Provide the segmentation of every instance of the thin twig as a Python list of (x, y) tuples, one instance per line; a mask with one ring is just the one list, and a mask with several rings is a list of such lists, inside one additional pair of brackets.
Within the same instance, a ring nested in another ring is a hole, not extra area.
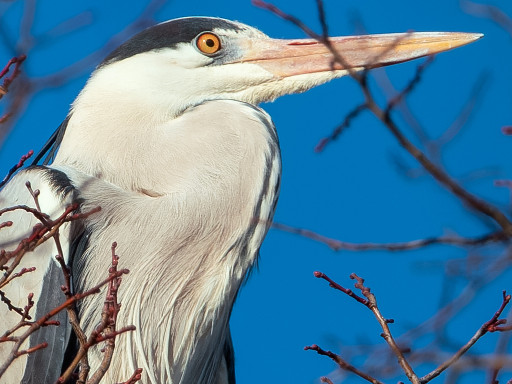
[(395, 322), (391, 319), (388, 319), (383, 317), (378, 307), (376, 297), (371, 292), (370, 288), (364, 285), (364, 279), (354, 274), (349, 275), (351, 279), (356, 280), (355, 287), (361, 291), (365, 299), (357, 295), (351, 290), (343, 287), (331, 279), (323, 273), (319, 272), (315, 272), (315, 277), (324, 279), (329, 282), (330, 286), (341, 291), (362, 304), (372, 311), (383, 331), (381, 335), (385, 340), (397, 359), (402, 369), (412, 384), (420, 384), (419, 379), (411, 366), (405, 357), (402, 348), (399, 347), (394, 338), (389, 328), (389, 324)]
[(117, 383), (120, 384), (134, 384), (140, 380), (141, 380), (141, 374), (143, 370), (142, 368), (137, 368), (132, 376), (126, 381), (122, 383)]
[(88, 296), (99, 293), (101, 287), (107, 284), (112, 280), (117, 278), (129, 272), (127, 269), (123, 269), (105, 279), (90, 289), (84, 292), (75, 294), (60, 305), (53, 309), (37, 320), (30, 324), (30, 326), (23, 334), (16, 338), (16, 342), (12, 349), (12, 353), (5, 360), (0, 367), (0, 379), (15, 358), (16, 358), (21, 346), (29, 336), (47, 323), (47, 321), (68, 307), (75, 304), (78, 301)]
[(280, 223), (273, 222), (272, 228), (286, 232), (299, 235), (325, 244), (334, 251), (374, 251), (378, 250), (393, 251), (402, 251), (413, 250), (433, 245), (451, 245), (463, 247), (489, 244), (495, 242), (503, 242), (509, 239), (503, 232), (495, 232), (475, 238), (470, 238), (455, 236), (450, 236), (432, 237), (404, 242), (392, 243), (354, 243), (333, 239), (319, 234), (310, 230), (290, 226)]
[(324, 150), (328, 143), (337, 139), (350, 125), (354, 119), (360, 115), (364, 111), (368, 109), (366, 102), (357, 106), (348, 113), (345, 117), (342, 123), (337, 126), (328, 137), (322, 138), (315, 147), (314, 151), (318, 153)]
[(29, 152), (21, 157), (18, 163), (11, 168), (8, 173), (0, 183), (0, 188), (2, 188), (10, 179), (15, 172), (23, 166), (26, 160), (30, 158), (33, 154), (33, 150), (30, 150)]
[(502, 331), (498, 325), (505, 323), (503, 322), (507, 320), (500, 320), (499, 318), (511, 299), (511, 295), (507, 295), (505, 291), (503, 291), (503, 298), (499, 309), (495, 313), (492, 318), (481, 326), (480, 328), (467, 343), (456, 352), (453, 356), (431, 372), (420, 379), (420, 383), (424, 384), (429, 382), (433, 379), (438, 376), (449, 367), (452, 365), (464, 354), (483, 336), (488, 332)]
[[(374, 384), (384, 384), (378, 380), (366, 373), (356, 368), (350, 364), (338, 355), (330, 351), (324, 350), (314, 343), (313, 345), (304, 347), (304, 350), (311, 350), (315, 351), (320, 355), (327, 356), (333, 360), (339, 367), (339, 368), (353, 373), (367, 381)], [(329, 379), (323, 378), (322, 382), (333, 383)]]
[[(105, 374), (110, 366), (115, 346), (115, 338), (118, 334), (135, 330), (134, 326), (125, 327), (120, 330), (116, 330), (117, 318), (120, 308), (117, 296), (118, 290), (121, 283), (121, 277), (111, 280), (108, 286), (106, 297), (102, 314), (102, 319), (101, 326), (103, 329), (99, 332), (94, 341), (96, 344), (102, 341), (106, 341), (103, 351), (103, 358), (101, 363), (97, 370), (87, 382), (87, 384), (97, 384)], [(116, 254), (117, 243), (113, 242), (111, 249), (112, 265), (109, 270), (109, 275), (116, 274), (118, 265), (119, 258)]]
[(23, 62), (26, 58), (25, 54), (20, 56), (11, 58), (4, 68), (0, 72), (0, 79), (4, 77), (10, 70), (12, 65), (14, 65), (14, 69), (11, 74), (11, 75), (4, 78), (2, 85), (0, 85), (0, 99), (7, 93), (10, 85), (19, 74), (20, 72), (20, 67)]

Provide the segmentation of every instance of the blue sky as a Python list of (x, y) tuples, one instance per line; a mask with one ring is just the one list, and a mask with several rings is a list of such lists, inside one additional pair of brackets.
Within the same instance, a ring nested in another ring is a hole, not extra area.
[[(313, 271), (320, 270), (346, 286), (351, 285), (348, 275), (353, 272), (363, 276), (376, 295), (384, 315), (396, 319), (392, 329), (396, 336), (427, 319), (437, 311), (443, 296), (454, 297), (465, 287), (463, 279), (453, 278), (448, 282), (443, 278), (448, 260), (452, 269), (460, 266), (465, 273), (473, 274), (503, 252), (500, 247), (489, 247), (469, 253), (480, 263), (466, 268), (468, 252), (460, 248), (439, 246), (406, 253), (330, 251), (324, 244), (272, 229), (262, 247), (259, 268), (242, 291), (232, 314), (232, 329), (236, 352), (238, 381), (244, 384), (268, 382), (293, 383), (315, 383), (322, 374), (337, 379), (331, 360), (301, 349), (314, 342), (329, 350), (347, 352), (346, 346), (380, 342), (380, 329), (369, 311), (313, 277)], [(352, 79), (341, 79), (299, 95), (290, 95), (263, 106), (273, 118), (279, 132), (283, 156), (282, 191), (275, 218), (277, 222), (312, 230), (327, 236), (353, 242), (380, 242), (405, 241), (448, 233), (472, 236), (484, 234), (492, 227), (491, 223), (468, 212), (464, 206), (428, 176), (406, 177), (396, 164), (396, 159), (415, 170), (418, 166), (398, 145), (383, 125), (368, 113), (361, 115), (343, 135), (322, 153), (314, 153), (315, 144), (335, 127), (351, 109), (364, 100)], [(485, 74), (487, 81), (468, 122), (458, 136), (443, 148), (442, 161), (447, 170), (470, 190), (506, 211), (510, 212), (509, 191), (493, 186), (494, 180), (512, 178), (512, 167), (509, 159), (512, 138), (501, 135), (501, 127), (512, 124), (512, 70), (512, 41), (506, 31), (487, 19), (466, 14), (455, 0), (406, 1), (402, 0), (327, 1), (326, 6), (331, 35), (353, 34), (358, 19), (369, 33), (405, 32), (409, 30), (482, 32), (485, 38), (471, 45), (438, 56), (408, 100), (411, 110), (432, 139), (438, 137), (457, 119), (479, 77)], [(143, 1), (91, 1), (85, 6), (72, 2), (52, 2), (45, 0), (38, 3), (33, 25), (33, 34), (38, 35), (84, 11), (90, 12), (90, 24), (68, 34), (40, 41), (31, 51), (23, 69), (29, 77), (40, 78), (65, 69), (104, 46), (105, 42), (137, 17), (145, 6)], [(35, 95), (0, 151), (0, 170), (3, 174), (23, 153), (41, 146), (66, 115), (69, 106), (99, 59), (82, 67), (67, 83), (54, 88), (48, 87)], [(266, 11), (254, 7), (247, 1), (175, 1), (167, 2), (155, 16), (156, 21), (191, 15), (220, 16), (253, 25), (273, 37), (288, 38), (305, 36), (301, 31)], [(445, 329), (453, 345), (463, 344), (499, 307), (502, 289), (512, 290), (509, 269), (479, 289), (476, 297)], [(319, 32), (315, 2), (311, 0), (281, 1), (273, 2), (285, 11), (295, 14)], [(386, 69), (386, 73), (398, 90), (407, 83), (421, 60)], [(2, 26), (12, 38), (18, 34), (22, 2), (17, 1), (2, 15)], [(489, 335), (476, 346), (475, 353), (492, 353), (499, 335)], [(484, 376), (474, 372), (461, 376), (464, 383), (483, 382)], [(417, 144), (417, 138), (398, 113), (396, 117), (403, 130)], [(5, 45), (0, 44), (0, 62), (6, 62), (12, 55)], [(512, 4), (484, 2), (499, 5), (505, 13), (512, 16)], [(432, 340), (424, 335), (413, 346), (424, 347)], [(501, 381), (510, 380), (511, 370), (502, 372)], [(421, 366), (417, 373), (425, 374), (429, 367)], [(368, 361), (359, 357), (355, 363), (360, 365)], [(371, 357), (381, 363), (383, 354)], [(403, 375), (387, 381), (406, 380)], [(0, 2), (0, 13), (8, 7)]]

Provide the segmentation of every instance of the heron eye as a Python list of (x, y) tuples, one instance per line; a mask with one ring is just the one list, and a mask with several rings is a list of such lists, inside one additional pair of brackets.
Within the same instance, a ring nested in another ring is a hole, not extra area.
[(196, 44), (198, 49), (203, 53), (208, 54), (213, 54), (219, 51), (221, 47), (220, 41), (219, 37), (212, 33), (204, 33), (198, 36), (196, 40)]

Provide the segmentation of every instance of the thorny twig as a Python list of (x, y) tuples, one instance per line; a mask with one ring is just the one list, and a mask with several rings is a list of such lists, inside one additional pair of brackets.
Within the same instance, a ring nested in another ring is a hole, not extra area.
[[(22, 318), (22, 320), (31, 320), (31, 316), (29, 315), (29, 311), (32, 306), (33, 306), (34, 302), (32, 301), (33, 295), (34, 294), (29, 294), (28, 299), (28, 304), (24, 309), (14, 306), (11, 301), (5, 294), (4, 292), (0, 290), (0, 300), (6, 304), (9, 310), (9, 311), (13, 311), (18, 313)], [(31, 268), (31, 271), (35, 270), (35, 268)]]
[(349, 127), (353, 120), (357, 117), (364, 111), (368, 109), (366, 102), (357, 106), (348, 113), (345, 117), (342, 123), (337, 126), (329, 136), (322, 139), (319, 142), (315, 147), (314, 151), (318, 153), (323, 151), (329, 142), (337, 139), (341, 133), (345, 131)]
[[(0, 289), (26, 273), (31, 272), (36, 268), (22, 268), (18, 273), (13, 273), (25, 254), (51, 238), (53, 238), (59, 253), (57, 259), (65, 271), (70, 272), (65, 264), (59, 238), (59, 228), (65, 223), (82, 219), (98, 211), (99, 207), (85, 213), (75, 213), (78, 207), (77, 203), (69, 205), (57, 219), (53, 220), (46, 214), (41, 211), (39, 203), (39, 190), (33, 190), (31, 184), (27, 181), (26, 186), (34, 201), (36, 208), (32, 208), (24, 205), (9, 207), (0, 210), (0, 215), (17, 210), (22, 210), (31, 214), (40, 221), (33, 229), (29, 237), (21, 240), (19, 244), (14, 250), (8, 251), (2, 250), (0, 254), (0, 260), (4, 273), (0, 280)], [(10, 341), (15, 343), (9, 358), (2, 367), (1, 375), (15, 358), (21, 354), (20, 349), (21, 343), (42, 326), (59, 325), (59, 321), (49, 320), (62, 310), (67, 309), (70, 313), (72, 305), (80, 296), (72, 295), (69, 273), (63, 290), (66, 296), (66, 302), (70, 303), (51, 315), (46, 320), (30, 322), (29, 312), (34, 304), (32, 292), (28, 297), (28, 304), (23, 311), (19, 308), (15, 310), (6, 296), (2, 295), (2, 300), (12, 309), (19, 313), (22, 318), (15, 326), (5, 332), (0, 340), (0, 342)], [(30, 327), (22, 336), (14, 336), (14, 332), (23, 327)], [(41, 343), (36, 350), (31, 348), (30, 353), (45, 347)]]

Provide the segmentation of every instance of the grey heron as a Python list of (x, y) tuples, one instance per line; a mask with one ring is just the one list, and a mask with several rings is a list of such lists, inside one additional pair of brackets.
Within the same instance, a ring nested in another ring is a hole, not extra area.
[[(277, 133), (269, 115), (257, 105), (286, 94), (302, 92), (355, 70), (389, 65), (448, 50), (476, 40), (481, 35), (465, 33), (411, 33), (331, 38), (331, 45), (343, 58), (343, 63), (334, 62), (330, 48), (312, 39), (288, 40), (272, 39), (248, 25), (217, 18), (191, 17), (167, 21), (143, 31), (117, 48), (98, 66), (70, 108), (69, 114), (53, 139), (45, 165), (35, 165), (18, 173), (0, 193), (2, 207), (20, 204), (33, 206), (35, 202), (24, 184), (28, 181), (40, 191), (40, 210), (55, 218), (71, 203), (78, 203), (81, 212), (100, 205), (101, 211), (80, 222), (61, 227), (60, 235), (66, 263), (71, 267), (75, 291), (83, 291), (96, 284), (103, 278), (111, 262), (109, 252), (112, 241), (117, 241), (122, 264), (131, 270), (118, 293), (123, 307), (119, 326), (134, 324), (137, 331), (118, 336), (113, 360), (103, 382), (117, 382), (129, 377), (138, 366), (144, 369), (143, 383), (235, 383), (234, 364), (229, 325), (230, 313), (241, 284), (255, 262), (275, 209), (280, 183), (280, 153)], [(62, 271), (53, 256), (58, 252), (50, 240), (23, 258), (18, 268), (36, 266), (36, 270), (17, 279), (5, 288), (5, 293), (16, 305), (23, 306), (29, 292), (34, 292), (36, 318), (62, 302)], [(49, 347), (15, 360), (1, 379), (7, 383), (52, 383), (59, 377), (71, 331), (64, 314), (60, 314), (61, 326), (43, 328), (29, 338), (29, 347), (45, 339)], [(12, 220), (14, 226), (0, 230), (1, 248), (12, 249), (38, 221), (27, 212), (14, 211), (4, 214), (1, 221)], [(81, 325), (89, 334), (101, 317), (103, 295), (92, 295), (77, 304)], [(89, 361), (92, 372), (102, 362), (100, 347), (89, 350)], [(1, 306), (5, 327), (16, 323), (19, 317)], [(9, 353), (9, 343), (0, 343), (0, 360)]]

